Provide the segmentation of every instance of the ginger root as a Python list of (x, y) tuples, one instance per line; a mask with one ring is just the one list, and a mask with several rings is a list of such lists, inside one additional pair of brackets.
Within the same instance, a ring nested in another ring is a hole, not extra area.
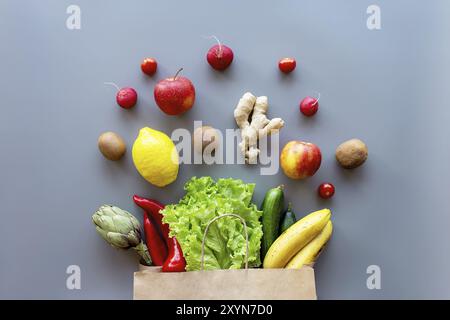
[[(234, 111), (234, 116), (237, 124), (241, 130), (241, 141), (239, 146), (245, 158), (246, 163), (252, 164), (256, 164), (260, 150), (258, 148), (258, 140), (272, 133), (280, 130), (284, 125), (284, 121), (280, 118), (276, 118), (269, 120), (266, 115), (268, 108), (268, 98), (265, 96), (255, 97), (251, 92), (246, 92), (239, 101)], [(250, 116), (251, 118), (249, 123)]]

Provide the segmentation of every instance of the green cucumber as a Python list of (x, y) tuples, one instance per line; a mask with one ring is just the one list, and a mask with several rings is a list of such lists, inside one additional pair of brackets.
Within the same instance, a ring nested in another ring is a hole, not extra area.
[(281, 221), (280, 228), (280, 234), (287, 230), (287, 229), (297, 221), (296, 218), (295, 214), (292, 210), (292, 205), (290, 202), (288, 205), (288, 208)]
[(279, 228), (281, 217), (282, 212), (284, 208), (284, 197), (283, 186), (278, 186), (267, 191), (262, 206), (261, 210), (263, 211), (262, 216), (262, 226), (263, 230), (262, 247), (262, 260), (265, 256), (270, 247), (279, 235)]

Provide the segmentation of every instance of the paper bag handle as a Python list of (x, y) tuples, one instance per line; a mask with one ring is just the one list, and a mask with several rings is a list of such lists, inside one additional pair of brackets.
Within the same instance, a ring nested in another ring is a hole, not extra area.
[(248, 268), (249, 244), (247, 226), (245, 220), (240, 216), (236, 214), (235, 214), (227, 213), (229, 214), (224, 214), (216, 217), (210, 220), (207, 225), (204, 233), (202, 242), (201, 251), (201, 271), (204, 271), (204, 254), (206, 237), (209, 230), (210, 225), (217, 220), (224, 217), (231, 217), (238, 218), (242, 223), (244, 227), (244, 229), (246, 244), (245, 266), (245, 269), (249, 269)]

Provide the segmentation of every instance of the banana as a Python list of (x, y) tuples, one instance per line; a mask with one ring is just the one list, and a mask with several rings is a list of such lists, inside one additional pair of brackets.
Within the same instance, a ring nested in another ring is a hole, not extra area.
[(331, 215), (331, 211), (328, 209), (323, 209), (309, 214), (290, 227), (282, 234), (278, 237), (269, 249), (265, 257), (263, 264), (263, 268), (284, 268), (291, 258), (321, 232), (330, 219)]
[(328, 220), (328, 222), (322, 231), (310, 242), (302, 249), (290, 260), (286, 266), (286, 268), (291, 269), (300, 269), (303, 265), (308, 264), (314, 262), (317, 256), (322, 249), (330, 238), (332, 233), (332, 222)]

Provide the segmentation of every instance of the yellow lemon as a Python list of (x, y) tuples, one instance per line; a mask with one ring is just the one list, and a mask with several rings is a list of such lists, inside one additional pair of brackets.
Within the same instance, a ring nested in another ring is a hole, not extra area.
[(160, 131), (159, 131), (146, 127), (141, 129), (133, 145), (132, 152), (133, 161), (137, 170), (147, 181), (156, 186), (163, 187), (173, 182), (177, 178), (179, 167), (179, 159), (177, 150), (172, 140), (167, 135)]

